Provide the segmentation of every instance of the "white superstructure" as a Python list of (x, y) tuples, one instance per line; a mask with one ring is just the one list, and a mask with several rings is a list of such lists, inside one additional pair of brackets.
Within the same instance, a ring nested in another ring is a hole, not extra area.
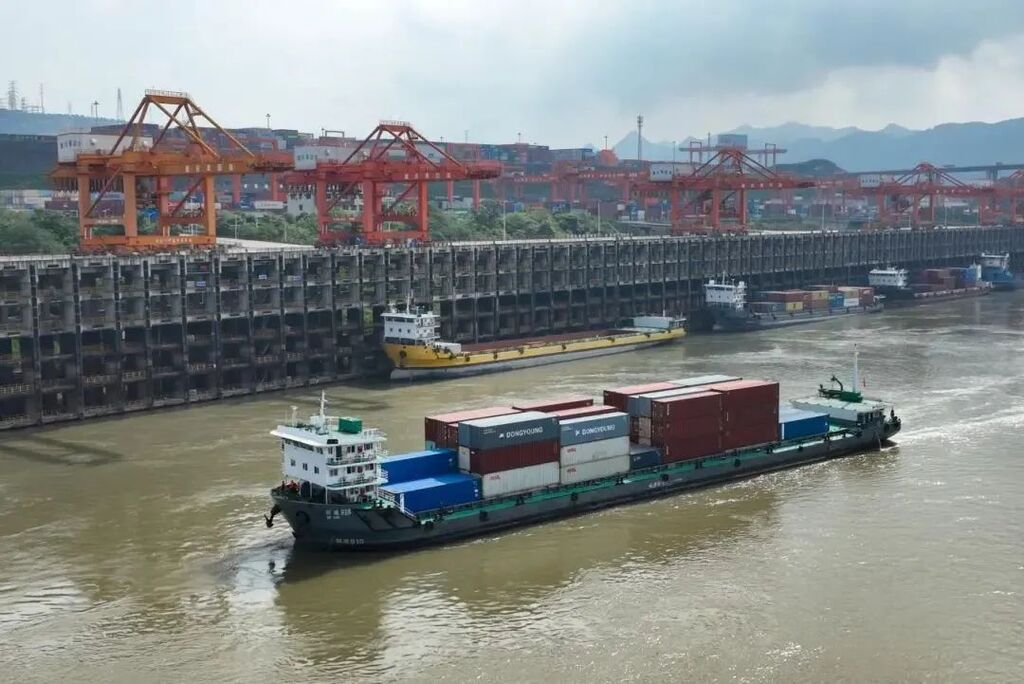
[(1008, 254), (984, 254), (980, 255), (980, 264), (982, 267), (999, 269), (1005, 270), (1009, 268), (1009, 259), (1010, 255)]
[(285, 479), (294, 481), (302, 489), (308, 489), (307, 496), (318, 497), (322, 495), (326, 503), (352, 503), (373, 501), (378, 486), (386, 482), (386, 476), (380, 466), (380, 460), (389, 454), (383, 446), (387, 437), (377, 428), (362, 428), (361, 420), (328, 416), (325, 412), (326, 402), (322, 394), (320, 413), (311, 417), (308, 423), (301, 423), (293, 418), (289, 424), (280, 425), (270, 433), (281, 440), (282, 473)]
[(746, 287), (745, 282), (732, 283), (718, 282), (710, 279), (704, 286), (705, 302), (708, 307), (721, 308), (728, 308), (742, 311), (746, 305)]
[(869, 285), (873, 287), (883, 287), (904, 288), (909, 285), (909, 275), (907, 270), (889, 267), (890, 268), (879, 268), (871, 270), (868, 275)]
[(423, 346), (441, 349), (456, 354), (461, 353), (461, 344), (440, 341), (439, 331), (440, 325), (440, 317), (432, 312), (418, 312), (414, 313), (391, 311), (382, 315), (383, 329), (383, 340), (385, 344), (397, 344), (411, 346)]

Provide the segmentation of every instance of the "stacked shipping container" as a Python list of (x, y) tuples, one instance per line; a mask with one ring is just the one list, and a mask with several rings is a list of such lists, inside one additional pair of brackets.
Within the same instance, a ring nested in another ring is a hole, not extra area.
[(446, 473), (426, 478), (385, 485), (380, 489), (382, 497), (390, 501), (403, 510), (414, 514), (469, 503), (480, 499), (481, 489), (478, 479), (472, 476), (459, 473)]
[(518, 411), (534, 411), (549, 412), (579, 408), (588, 407), (593, 405), (593, 399), (587, 397), (575, 396), (544, 400), (539, 400), (523, 402), (518, 402), (513, 404), (513, 408)]
[(559, 480), (559, 426), (555, 417), (536, 411), (518, 413), (459, 422), (459, 468), (481, 476), (481, 487), (484, 498), (508, 495), (556, 484)]
[(709, 389), (722, 394), (722, 450), (736, 449), (752, 445), (777, 441), (778, 434), (779, 386), (776, 382), (742, 380), (710, 386)]
[(663, 462), (668, 463), (698, 458), (722, 451), (722, 394), (705, 389), (705, 391), (655, 400), (652, 405), (652, 443), (661, 449)]
[(421, 479), (438, 475), (455, 472), (457, 468), (457, 452), (450, 449), (434, 449), (417, 452), (390, 456), (381, 461), (381, 467), (386, 475), (387, 482), (391, 484)]
[(461, 411), (425, 417), (425, 444), (428, 449), (441, 448), (448, 448), (455, 449), (459, 446), (458, 435), (458, 426), (461, 421), (478, 419), (511, 414), (517, 412), (514, 408), (507, 406), (501, 406)]
[(561, 448), (559, 454), (560, 471), (559, 476), (561, 484), (572, 484), (625, 473), (630, 470), (629, 416), (621, 412), (562, 420), (559, 425)]

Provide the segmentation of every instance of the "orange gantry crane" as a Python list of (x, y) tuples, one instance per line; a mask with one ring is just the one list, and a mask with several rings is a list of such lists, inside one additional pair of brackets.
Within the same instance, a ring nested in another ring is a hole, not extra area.
[[(424, 242), (429, 240), (429, 184), (496, 178), (501, 175), (501, 164), (497, 162), (458, 160), (419, 134), (409, 123), (398, 121), (383, 121), (343, 160), (318, 159), (314, 169), (293, 171), (283, 178), (289, 193), (313, 193), (315, 197), (321, 245), (355, 242), (374, 244), (412, 240)], [(390, 224), (402, 224), (405, 229), (391, 230)]]
[[(95, 143), (96, 136), (89, 139), (88, 150), (75, 155), (73, 161), (60, 162), (52, 175), (59, 188), (77, 192), (81, 251), (161, 250), (188, 247), (213, 247), (216, 242), (215, 180), (217, 176), (285, 171), (293, 166), (285, 153), (254, 154), (202, 110), (187, 93), (147, 90), (142, 100), (118, 136), (110, 143)], [(98, 211), (99, 204), (117, 193), (123, 196), (123, 209), (120, 214)], [(155, 233), (140, 233), (139, 212), (147, 209), (155, 221)], [(144, 135), (150, 113), (162, 120), (151, 137)], [(171, 201), (177, 185), (185, 191), (182, 197)], [(210, 138), (217, 138), (227, 144), (212, 142)]]
[(764, 165), (738, 147), (718, 147), (714, 155), (691, 172), (674, 176), (670, 179), (634, 183), (634, 194), (641, 197), (668, 199), (673, 233), (697, 233), (744, 232), (747, 225), (747, 192), (782, 192), (815, 186), (814, 181), (781, 173)]

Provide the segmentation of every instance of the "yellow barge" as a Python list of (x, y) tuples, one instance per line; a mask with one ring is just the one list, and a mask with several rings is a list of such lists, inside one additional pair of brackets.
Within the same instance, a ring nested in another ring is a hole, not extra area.
[(598, 332), (592, 331), (467, 345), (441, 341), (439, 335), (439, 317), (431, 312), (404, 313), (392, 311), (383, 315), (384, 338), (382, 347), (392, 364), (391, 379), (432, 378), (462, 376), (556, 363), (623, 352), (678, 340), (685, 335), (682, 321), (662, 316), (641, 316), (633, 318), (628, 326)]

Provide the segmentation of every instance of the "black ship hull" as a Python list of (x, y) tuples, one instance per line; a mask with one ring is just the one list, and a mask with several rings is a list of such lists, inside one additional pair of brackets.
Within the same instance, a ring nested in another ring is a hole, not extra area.
[(277, 488), (271, 493), (276, 507), (292, 528), (296, 545), (328, 550), (363, 551), (384, 551), (409, 549), (455, 541), (514, 527), (575, 515), (602, 508), (640, 501), (696, 488), (709, 486), (878, 448), (901, 429), (899, 421), (881, 421), (875, 424), (853, 427), (825, 438), (817, 437), (795, 442), (767, 445), (692, 461), (631, 472), (621, 477), (538, 491), (502, 500), (489, 500), (443, 513), (413, 518), (395, 509), (334, 505), (304, 500), (281, 488)]

